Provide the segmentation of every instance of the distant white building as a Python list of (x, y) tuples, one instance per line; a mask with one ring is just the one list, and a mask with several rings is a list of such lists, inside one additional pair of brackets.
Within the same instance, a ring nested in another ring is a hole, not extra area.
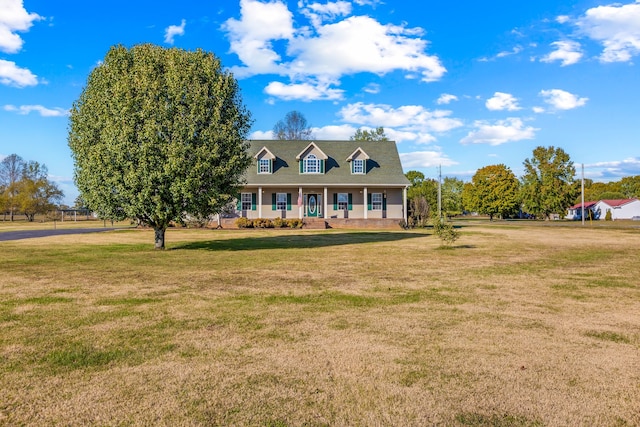
[[(570, 207), (568, 210), (568, 214), (564, 218), (571, 220), (582, 220), (582, 204), (580, 203)], [(597, 219), (593, 210), (597, 202), (593, 201), (584, 203), (584, 209), (585, 219), (588, 219), (590, 217), (589, 212), (590, 210), (592, 213), (591, 218)]]
[(636, 197), (631, 199), (601, 200), (596, 203), (593, 207), (596, 219), (604, 220), (606, 216), (607, 212), (611, 212), (611, 216), (612, 220), (631, 219), (640, 219), (640, 201)]

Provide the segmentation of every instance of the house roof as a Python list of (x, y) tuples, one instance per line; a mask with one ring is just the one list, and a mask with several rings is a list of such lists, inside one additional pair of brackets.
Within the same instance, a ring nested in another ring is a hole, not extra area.
[(358, 155), (356, 154), (361, 153), (366, 160), (370, 159), (369, 155), (360, 147), (358, 147), (352, 154), (347, 157), (347, 162), (350, 162)]
[(320, 159), (324, 160), (328, 160), (328, 156), (319, 148), (315, 142), (310, 142), (294, 159), (299, 160), (304, 157), (311, 151), (315, 148), (318, 152), (317, 155)]
[(625, 205), (634, 201), (639, 200), (636, 198), (633, 198), (629, 199), (615, 199), (601, 200), (600, 202), (604, 203), (610, 206), (611, 207), (619, 207)]
[[(595, 201), (587, 201), (589, 202), (584, 202), (584, 208), (587, 209), (591, 208), (592, 207), (598, 203)], [(569, 209), (578, 209), (582, 207), (582, 206), (581, 202), (570, 207)]]
[[(309, 148), (311, 142), (307, 140), (251, 140), (249, 151), (251, 157), (264, 148), (268, 149), (276, 157), (273, 164), (273, 174), (258, 174), (254, 159), (253, 164), (245, 173), (246, 184), (270, 186), (283, 185), (315, 185), (382, 186), (409, 186), (410, 183), (403, 173), (395, 141), (313, 141), (316, 147), (327, 155), (324, 174), (300, 174), (298, 156)], [(350, 166), (346, 159), (359, 148), (370, 156), (366, 163), (366, 174), (352, 174)]]
[(260, 158), (259, 157), (263, 152), (267, 154), (267, 158), (272, 159), (276, 157), (265, 147), (260, 148), (262, 149), (257, 150), (255, 155), (253, 157), (256, 159)]

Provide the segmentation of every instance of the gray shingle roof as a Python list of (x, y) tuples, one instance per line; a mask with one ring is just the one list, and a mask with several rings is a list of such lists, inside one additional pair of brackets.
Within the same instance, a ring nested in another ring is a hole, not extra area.
[[(299, 174), (299, 164), (295, 157), (308, 146), (311, 141), (251, 140), (249, 155), (252, 157), (265, 146), (276, 157), (272, 174), (258, 174), (255, 158), (245, 174), (247, 185), (343, 185), (366, 186), (406, 186), (410, 184), (403, 172), (395, 141), (312, 141), (330, 158), (325, 162), (325, 174)], [(351, 164), (345, 160), (359, 147), (371, 158), (366, 161), (367, 167), (367, 174), (351, 174)]]

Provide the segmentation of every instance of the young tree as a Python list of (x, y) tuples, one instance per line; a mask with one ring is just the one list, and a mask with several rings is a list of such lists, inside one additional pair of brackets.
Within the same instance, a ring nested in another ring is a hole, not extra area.
[(350, 140), (355, 141), (389, 141), (384, 131), (384, 127), (379, 127), (374, 130), (358, 129), (353, 136), (350, 137)]
[(18, 183), (22, 177), (25, 162), (21, 157), (16, 154), (11, 154), (3, 159), (0, 163), (0, 190), (2, 190), (2, 197), (1, 197), (3, 213), (9, 212), (10, 220), (14, 221), (14, 215), (18, 208), (18, 203), (16, 199), (18, 188)]
[(307, 123), (307, 121), (303, 114), (297, 111), (291, 111), (286, 114), (284, 120), (279, 120), (274, 126), (273, 131), (274, 139), (281, 140), (310, 140), (314, 138), (311, 128)]
[(483, 214), (489, 215), (491, 221), (496, 214), (502, 217), (517, 213), (520, 204), (518, 195), (519, 187), (519, 183), (517, 178), (509, 168), (503, 164), (485, 166), (477, 171), (469, 185), (464, 186), (465, 196), (464, 194), (465, 207)]
[(534, 215), (549, 218), (552, 213), (564, 213), (573, 202), (580, 191), (580, 183), (575, 180), (575, 168), (568, 154), (562, 149), (551, 146), (546, 148), (539, 146), (533, 150), (533, 158), (524, 160), (525, 173), (521, 179), (522, 183), (522, 198), (524, 210)]
[(103, 218), (117, 219), (125, 216), (145, 223), (155, 229), (155, 249), (165, 248), (165, 232), (171, 221), (181, 221), (186, 214), (206, 216), (218, 212), (237, 194), (243, 174), (250, 163), (245, 140), (251, 124), (250, 115), (242, 103), (239, 86), (231, 73), (224, 71), (218, 58), (211, 53), (200, 50), (189, 52), (175, 48), (166, 49), (149, 43), (128, 48), (114, 45), (108, 52), (103, 63), (92, 70), (86, 86), (71, 111), (68, 141), (75, 161), (75, 181), (87, 206)]
[(431, 218), (434, 234), (438, 236), (446, 247), (448, 247), (456, 241), (460, 237), (460, 233), (456, 230), (452, 223), (448, 221), (444, 221), (437, 212), (433, 212)]

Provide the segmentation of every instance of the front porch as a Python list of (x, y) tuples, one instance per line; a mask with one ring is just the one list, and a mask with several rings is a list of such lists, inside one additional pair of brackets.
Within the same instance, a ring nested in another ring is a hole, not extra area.
[[(352, 218), (307, 218), (302, 219), (304, 222), (303, 229), (388, 229), (396, 229), (401, 228), (400, 224), (401, 220), (389, 218), (362, 219)], [(209, 226), (213, 228), (220, 227), (226, 229), (237, 229), (236, 221), (237, 217), (232, 218), (223, 218), (211, 222)]]
[[(403, 218), (406, 222), (407, 209), (406, 186), (396, 186), (373, 187), (367, 186), (358, 187), (334, 186), (330, 187), (308, 186), (291, 187), (279, 186), (268, 187), (264, 186), (245, 187), (237, 204), (234, 216), (250, 219), (262, 218), (271, 219), (278, 217), (285, 218), (339, 220), (368, 220), (389, 219), (396, 223)], [(346, 221), (334, 221), (338, 224)]]

